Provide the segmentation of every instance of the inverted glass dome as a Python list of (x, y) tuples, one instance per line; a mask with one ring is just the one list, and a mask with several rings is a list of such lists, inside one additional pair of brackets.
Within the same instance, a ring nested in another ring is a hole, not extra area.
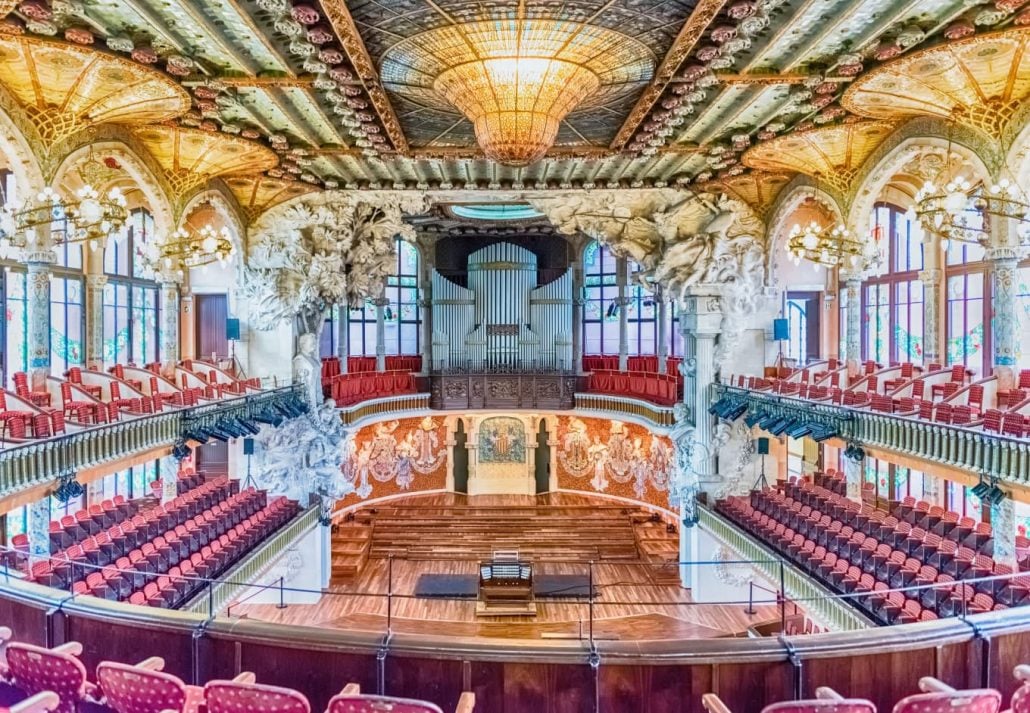
[(542, 217), (541, 213), (528, 204), (475, 204), (473, 205), (456, 205), (451, 207), (452, 213), (457, 217), (483, 221), (512, 221), (536, 219)]

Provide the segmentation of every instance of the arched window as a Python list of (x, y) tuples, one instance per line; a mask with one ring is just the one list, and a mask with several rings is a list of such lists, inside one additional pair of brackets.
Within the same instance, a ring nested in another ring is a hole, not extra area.
[[(419, 304), (419, 284), (420, 260), (417, 248), (409, 242), (396, 238), (396, 263), (394, 272), (387, 277), (384, 295), (388, 302), (384, 309), (385, 342), (387, 355), (416, 355), (420, 353), (421, 329), (421, 312)], [(376, 311), (375, 300), (367, 300), (363, 306), (350, 310), (349, 355), (375, 356), (376, 352)], [(334, 317), (331, 317), (325, 328), (335, 330)]]
[(874, 207), (873, 230), (880, 247), (883, 274), (865, 281), (862, 290), (862, 357), (885, 365), (902, 362), (922, 363), (924, 354), (923, 305), (923, 286), (918, 274), (923, 268), (923, 233), (919, 223), (909, 218), (899, 207), (881, 202)]
[(104, 289), (104, 359), (106, 363), (123, 363), (131, 361), (139, 365), (158, 361), (159, 328), (158, 309), (159, 299), (157, 282), (144, 278), (145, 264), (142, 258), (144, 247), (149, 240), (153, 239), (154, 219), (144, 207), (132, 211), (124, 233), (118, 240), (110, 241), (104, 255), (104, 269), (109, 279)]
[(987, 284), (987, 266), (984, 261), (985, 249), (978, 244), (950, 241), (945, 252), (946, 297), (945, 326), (946, 339), (944, 355), (947, 365), (963, 364), (983, 375), (989, 373), (991, 356), (990, 295)]

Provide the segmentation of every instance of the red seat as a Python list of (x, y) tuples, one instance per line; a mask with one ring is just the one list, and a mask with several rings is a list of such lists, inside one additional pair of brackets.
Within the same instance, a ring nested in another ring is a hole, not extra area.
[(161, 671), (165, 663), (160, 659), (152, 659), (135, 666), (108, 661), (101, 663), (97, 669), (97, 678), (106, 700), (106, 704), (118, 713), (160, 713), (165, 710), (180, 711), (195, 711), (203, 699), (203, 689), (195, 686), (187, 686), (180, 678)]
[(78, 703), (93, 693), (93, 686), (88, 682), (85, 667), (77, 657), (81, 652), (82, 646), (75, 641), (50, 649), (23, 643), (11, 643), (5, 651), (11, 682), (30, 696), (50, 690), (59, 696), (60, 702), (55, 711), (59, 713), (77, 713)]
[(215, 680), (207, 683), (204, 688), (205, 703), (208, 713), (253, 713), (258, 710), (264, 713), (310, 713), (310, 706), (306, 698), (298, 692), (290, 689), (253, 683), (246, 683), (224, 680)]
[(1001, 703), (1001, 695), (997, 691), (988, 689), (961, 691), (944, 691), (918, 694), (906, 697), (897, 703), (893, 709), (893, 713), (954, 713), (958, 711), (965, 713), (997, 713)]

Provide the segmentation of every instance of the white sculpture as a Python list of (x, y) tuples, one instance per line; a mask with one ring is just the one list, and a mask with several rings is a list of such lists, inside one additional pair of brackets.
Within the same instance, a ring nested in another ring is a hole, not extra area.
[(254, 480), (263, 488), (274, 494), (282, 494), (305, 503), (309, 495), (315, 495), (320, 499), (323, 515), (328, 515), (334, 503), (354, 490), (353, 484), (346, 479), (342, 470), (348, 450), (349, 432), (343, 425), (334, 403), (331, 399), (303, 415), (285, 422), (278, 427), (264, 426), (256, 437), (257, 445), (255, 459)]
[(321, 365), (317, 355), (318, 342), (316, 335), (309, 333), (301, 335), (298, 341), (298, 353), (293, 360), (293, 375), (296, 382), (303, 384), (305, 400), (311, 408), (316, 408), (323, 400), (321, 381)]

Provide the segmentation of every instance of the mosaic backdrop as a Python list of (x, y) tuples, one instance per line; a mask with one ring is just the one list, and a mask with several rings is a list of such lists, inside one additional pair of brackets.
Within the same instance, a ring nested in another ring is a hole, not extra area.
[(510, 417), (493, 417), (483, 421), (479, 428), (478, 463), (526, 463), (526, 436), (524, 424), (521, 420)]

